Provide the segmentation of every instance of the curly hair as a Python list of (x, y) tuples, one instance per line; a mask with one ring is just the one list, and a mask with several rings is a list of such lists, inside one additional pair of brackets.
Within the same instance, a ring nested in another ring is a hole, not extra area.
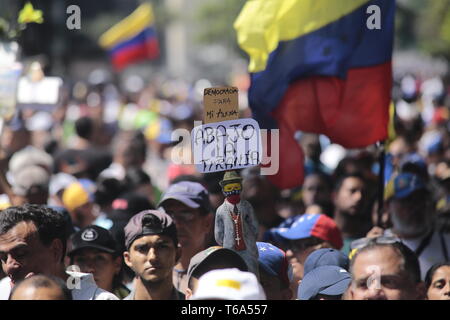
[(66, 220), (62, 214), (48, 207), (43, 205), (26, 204), (21, 206), (13, 206), (1, 211), (0, 212), (0, 235), (4, 234), (21, 222), (26, 221), (24, 222), (31, 221), (36, 226), (40, 241), (46, 246), (49, 246), (54, 239), (58, 239), (62, 241), (63, 249), (61, 261), (63, 261), (65, 256), (67, 235), (66, 226)]

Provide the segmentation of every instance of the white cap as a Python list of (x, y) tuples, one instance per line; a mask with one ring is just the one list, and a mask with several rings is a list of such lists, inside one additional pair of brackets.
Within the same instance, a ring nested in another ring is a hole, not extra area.
[(192, 297), (192, 300), (223, 299), (221, 300), (267, 300), (263, 289), (254, 274), (250, 272), (243, 272), (236, 268), (231, 269), (225, 269), (213, 270), (204, 274), (199, 280), (197, 289), (195, 293)]
[(60, 191), (64, 189), (72, 183), (78, 181), (76, 180), (78, 179), (73, 176), (66, 173), (61, 172), (52, 176), (50, 180), (49, 187), (49, 191), (50, 195), (55, 195)]

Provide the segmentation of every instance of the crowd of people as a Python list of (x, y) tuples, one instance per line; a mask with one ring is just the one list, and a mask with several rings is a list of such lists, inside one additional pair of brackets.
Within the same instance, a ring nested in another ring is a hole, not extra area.
[[(393, 119), (394, 132), (385, 144), (385, 155), (377, 148), (345, 150), (316, 134), (300, 133), (296, 136), (306, 155), (304, 183), (295, 188), (280, 191), (255, 167), (245, 168), (238, 173), (243, 182), (240, 197), (251, 205), (257, 228), (240, 230), (245, 234), (252, 233), (256, 237), (246, 246), (257, 251), (257, 265), (249, 264), (249, 260), (225, 243), (217, 243), (217, 229), (222, 204), (229, 199), (221, 184), (225, 172), (198, 174), (193, 164), (173, 164), (170, 151), (178, 141), (171, 141), (170, 133), (177, 128), (193, 129), (194, 120), (201, 120), (201, 102), (193, 90), (176, 82), (152, 83), (138, 91), (122, 91), (114, 83), (74, 84), (61, 103), (51, 111), (19, 108), (11, 119), (5, 122), (1, 138), (0, 215), (0, 300), (165, 300), (204, 299), (273, 300), (450, 299), (450, 89), (441, 81), (441, 90), (436, 89), (436, 78), (422, 82), (408, 76), (397, 82), (393, 95), (396, 109)], [(250, 109), (243, 109), (241, 117), (251, 117)], [(384, 162), (384, 175), (379, 175), (381, 158)]]

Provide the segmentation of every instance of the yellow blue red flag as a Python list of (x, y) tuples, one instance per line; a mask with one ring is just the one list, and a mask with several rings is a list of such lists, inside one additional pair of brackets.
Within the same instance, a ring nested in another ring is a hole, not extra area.
[(154, 25), (154, 16), (152, 7), (148, 2), (141, 5), (131, 14), (104, 33), (99, 40), (100, 45), (107, 50), (111, 58), (113, 64), (116, 69), (120, 70), (133, 63), (148, 59), (156, 59), (159, 55), (159, 46)]
[(250, 57), (249, 70), (252, 74), (248, 97), (253, 116), (259, 123), (261, 128), (280, 128), (280, 169), (278, 174), (268, 178), (280, 188), (290, 188), (300, 185), (303, 180), (303, 152), (293, 137), (296, 130), (327, 135), (334, 142), (348, 148), (361, 148), (386, 138), (388, 130), (389, 106), (391, 100), (392, 74), (391, 60), (393, 44), (395, 5), (396, 0), (247, 0), (234, 25), (239, 45)]

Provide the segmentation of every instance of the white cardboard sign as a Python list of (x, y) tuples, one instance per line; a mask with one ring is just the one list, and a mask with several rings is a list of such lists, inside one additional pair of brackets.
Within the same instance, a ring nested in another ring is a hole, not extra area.
[(246, 118), (242, 119), (224, 121), (206, 124), (194, 127), (191, 135), (194, 157), (194, 162), (198, 171), (204, 173), (231, 170), (255, 166), (261, 164), (262, 154), (262, 143), (259, 125), (254, 119)]

